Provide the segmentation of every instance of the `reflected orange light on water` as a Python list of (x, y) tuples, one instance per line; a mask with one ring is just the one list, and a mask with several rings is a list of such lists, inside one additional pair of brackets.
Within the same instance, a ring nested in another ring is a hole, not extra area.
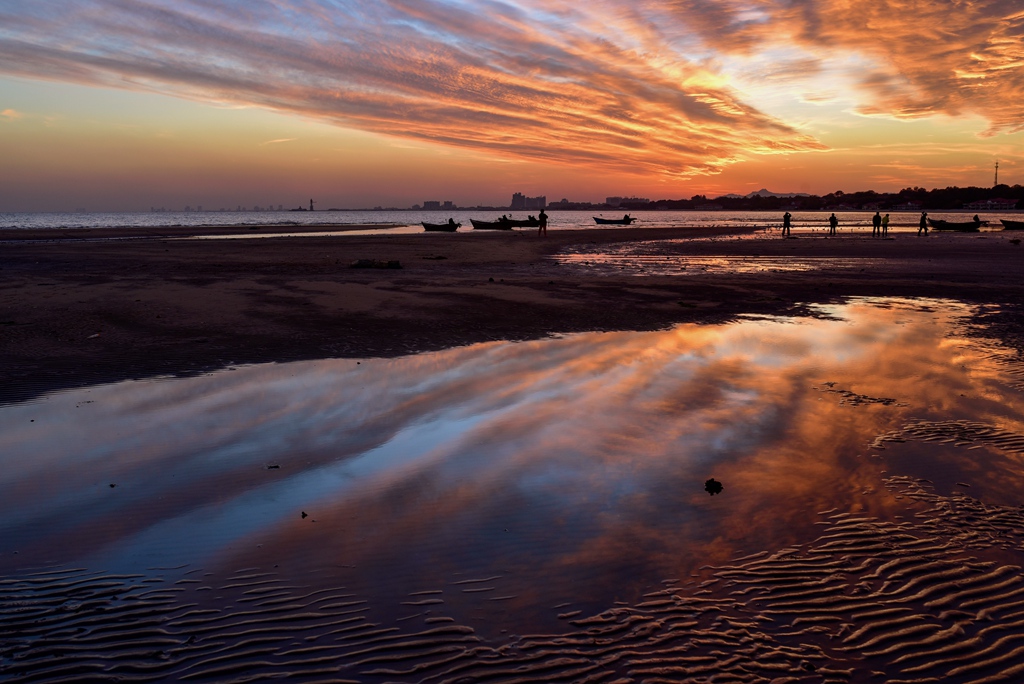
[[(1018, 399), (989, 358), (995, 346), (966, 343), (954, 334), (970, 308), (951, 302), (860, 301), (821, 310), (821, 318), (749, 320), (717, 326), (686, 325), (660, 332), (593, 333), (522, 343), (493, 343), (393, 360), (336, 360), (250, 367), (199, 378), (121, 384), (53, 395), (43, 402), (0, 408), (0, 453), (7, 454), (0, 477), (1, 533), (21, 555), (0, 557), (4, 570), (47, 562), (73, 562), (113, 572), (182, 565), (223, 570), (271, 565), (298, 576), (333, 568), (331, 577), (398, 611), (402, 596), (474, 577), (501, 577), (488, 596), (467, 592), (447, 610), (507, 611), (506, 620), (533, 620), (563, 599), (603, 606), (614, 600), (631, 600), (663, 578), (688, 577), (704, 564), (723, 564), (738, 555), (785, 546), (813, 536), (818, 511), (834, 509), (887, 517), (904, 506), (884, 491), (882, 470), (917, 474), (924, 467), (938, 484), (978, 470), (948, 448), (908, 446), (897, 454), (869, 449), (875, 437), (915, 419), (966, 417), (1022, 432)], [(1024, 482), (1020, 464), (994, 456), (987, 462), (1004, 470), (988, 495), (1002, 497)], [(711, 498), (702, 488), (709, 476), (724, 483), (724, 493)], [(503, 592), (511, 598), (500, 604), (482, 602)]]

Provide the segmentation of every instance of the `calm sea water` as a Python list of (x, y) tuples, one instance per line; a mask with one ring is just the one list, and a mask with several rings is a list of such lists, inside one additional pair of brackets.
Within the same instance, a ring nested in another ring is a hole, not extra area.
[[(445, 222), (450, 217), (462, 224), (462, 231), (471, 229), (470, 219), (494, 220), (507, 211), (473, 211), (457, 210), (450, 212), (424, 211), (326, 211), (304, 212), (276, 211), (250, 212), (165, 212), (63, 213), (0, 213), (0, 228), (29, 229), (79, 229), (120, 227), (129, 228), (179, 226), (212, 227), (234, 225), (275, 226), (322, 226), (326, 229), (340, 225), (380, 225), (382, 230), (405, 232), (421, 231), (420, 221)], [(780, 225), (782, 212), (684, 211), (631, 211), (639, 227), (707, 227), (711, 226), (764, 227)], [(550, 211), (549, 226), (555, 230), (595, 228), (594, 217), (621, 218), (626, 211)], [(794, 229), (799, 230), (825, 230), (830, 212), (798, 212), (793, 212)], [(837, 212), (841, 231), (869, 228), (873, 211)], [(891, 229), (916, 229), (920, 214), (915, 212), (891, 212)], [(1021, 218), (1017, 212), (987, 213), (984, 217), (995, 230), (1001, 228), (998, 218)], [(972, 212), (935, 213), (950, 221), (970, 220)], [(525, 218), (528, 212), (514, 212), (514, 218)]]

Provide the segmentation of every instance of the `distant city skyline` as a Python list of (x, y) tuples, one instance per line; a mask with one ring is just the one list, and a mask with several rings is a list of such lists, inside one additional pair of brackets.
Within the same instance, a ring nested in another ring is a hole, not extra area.
[(290, 206), (316, 196), (326, 208), (409, 207), (435, 196), (459, 203), (503, 206), (512, 193), (595, 202), (612, 195), (665, 198), (749, 193), (762, 187), (821, 195), (839, 189), (891, 192), (907, 187), (989, 186), (997, 159), (1004, 183), (1022, 183), (1024, 162), (1024, 46), (1019, 37), (1020, 7), (1007, 0), (984, 0), (973, 3), (821, 0), (738, 3), (727, 0), (687, 3), (623, 0), (584, 4), (562, 0), (425, 0), (415, 3), (337, 1), (181, 3), (165, 0), (56, 0), (5, 6), (0, 42), (0, 211), (145, 210), (152, 206)]
[[(900, 196), (910, 190), (917, 196), (940, 194), (948, 195), (952, 189), (958, 190), (951, 197), (983, 197), (973, 202), (955, 200), (952, 204), (941, 206), (950, 209), (994, 210), (1012, 210), (1024, 202), (1024, 190), (1019, 184), (1011, 187), (1004, 183), (990, 188), (981, 186), (934, 188), (902, 188), (894, 193), (878, 193), (874, 190), (836, 191), (821, 196), (805, 193), (779, 193), (764, 187), (744, 195), (732, 193), (708, 197), (699, 195), (688, 198), (646, 198), (613, 196), (594, 202), (564, 198), (548, 202), (546, 197), (527, 198), (520, 193), (514, 193), (508, 204), (473, 204), (461, 205), (450, 200), (426, 200), (408, 207), (391, 206), (359, 207), (321, 207), (316, 211), (463, 211), (484, 210), (537, 211), (541, 209), (562, 210), (585, 209), (616, 209), (624, 206), (634, 211), (648, 208), (658, 210), (685, 203), (688, 209), (705, 210), (723, 209), (721, 202), (728, 201), (759, 199), (791, 200), (792, 207), (799, 207), (802, 202), (817, 199), (819, 205), (811, 211), (827, 208), (846, 210), (874, 209), (884, 205), (900, 211), (909, 211), (922, 208), (922, 200), (911, 200), (893, 204), (891, 198)], [(201, 205), (180, 207), (150, 206), (147, 213), (194, 213), (314, 211), (315, 200), (309, 199), (308, 206), (301, 203), (295, 206), (282, 204), (221, 206), (205, 208)], [(82, 207), (60, 211), (78, 213), (99, 213), (118, 210), (92, 210)], [(875, 198), (873, 202), (853, 201), (849, 199), (860, 195), (868, 195)], [(1001, 190), (1020, 199), (1009, 199), (995, 196)], [(125, 210), (139, 212), (147, 210)]]

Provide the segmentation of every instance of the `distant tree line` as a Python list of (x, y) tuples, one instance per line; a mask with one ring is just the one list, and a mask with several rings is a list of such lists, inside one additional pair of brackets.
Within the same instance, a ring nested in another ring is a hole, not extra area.
[(641, 204), (623, 203), (620, 208), (631, 210), (693, 210), (714, 205), (725, 210), (768, 211), (797, 208), (804, 211), (831, 210), (847, 207), (854, 209), (869, 208), (888, 209), (914, 202), (926, 210), (960, 210), (968, 203), (991, 199), (1018, 200), (1018, 207), (1024, 208), (1024, 186), (1001, 184), (990, 188), (972, 187), (961, 188), (954, 186), (929, 190), (919, 187), (908, 187), (896, 193), (879, 193), (871, 190), (848, 193), (837, 191), (823, 196), (811, 195), (791, 197), (760, 196), (744, 197), (724, 196), (710, 199), (703, 195), (697, 195), (689, 199), (668, 200), (664, 199)]

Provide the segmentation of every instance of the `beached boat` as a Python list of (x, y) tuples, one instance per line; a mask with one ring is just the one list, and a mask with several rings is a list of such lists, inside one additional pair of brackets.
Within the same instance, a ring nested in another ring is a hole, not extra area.
[(455, 232), (461, 225), (461, 223), (448, 223), (436, 224), (425, 222), (421, 222), (425, 231), (438, 232)]
[(1024, 230), (1024, 221), (1018, 221), (1005, 219), (1001, 219), (1001, 223), (1003, 224), (1004, 230)]
[(595, 221), (598, 225), (629, 225), (636, 220), (634, 217), (625, 216), (620, 219), (607, 219), (599, 217), (593, 217)]
[(945, 231), (974, 232), (978, 231), (983, 222), (979, 221), (961, 222), (953, 222), (928, 218), (927, 220), (934, 230)]
[(511, 219), (507, 222), (513, 227), (539, 227), (539, 220), (532, 216), (528, 217), (530, 218), (517, 220), (515, 219)]
[(483, 221), (474, 219), (470, 219), (474, 229), (506, 230), (512, 230), (512, 223), (509, 221)]

